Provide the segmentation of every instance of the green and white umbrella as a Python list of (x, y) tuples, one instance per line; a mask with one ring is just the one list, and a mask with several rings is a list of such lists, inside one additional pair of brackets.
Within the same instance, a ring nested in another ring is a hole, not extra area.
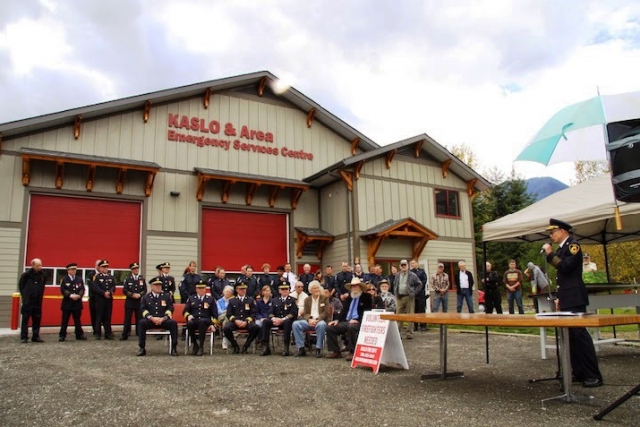
[(606, 147), (607, 141), (605, 128), (607, 123), (616, 122), (640, 118), (640, 91), (615, 95), (602, 95), (565, 107), (554, 115), (548, 121), (518, 155), (514, 161), (531, 161), (547, 165), (565, 162), (592, 160), (607, 160)]

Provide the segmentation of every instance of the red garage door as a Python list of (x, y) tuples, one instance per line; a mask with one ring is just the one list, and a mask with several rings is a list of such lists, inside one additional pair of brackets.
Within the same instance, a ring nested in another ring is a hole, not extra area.
[(202, 216), (202, 270), (211, 271), (218, 265), (229, 271), (239, 271), (242, 265), (249, 264), (253, 266), (256, 271), (260, 272), (261, 265), (266, 262), (272, 266), (272, 271), (275, 271), (275, 266), (284, 264), (288, 259), (287, 234), (287, 214), (278, 214), (212, 209), (203, 209)]
[(71, 262), (76, 262), (81, 267), (93, 268), (96, 259), (105, 258), (109, 260), (111, 269), (126, 269), (131, 262), (140, 260), (141, 203), (132, 202), (85, 198), (64, 197), (44, 195), (32, 195), (30, 202), (27, 247), (25, 265), (33, 258), (42, 258), (45, 264), (51, 266), (64, 266)]

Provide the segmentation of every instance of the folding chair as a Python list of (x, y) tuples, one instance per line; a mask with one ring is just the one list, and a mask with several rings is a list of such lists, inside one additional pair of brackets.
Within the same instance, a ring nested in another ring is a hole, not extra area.
[[(215, 333), (213, 325), (208, 328), (206, 332), (206, 336), (210, 336), (210, 355), (214, 354), (213, 353), (214, 339), (214, 335)], [(190, 335), (188, 334), (187, 333), (187, 338), (185, 342), (185, 355), (188, 354), (188, 349), (190, 345), (191, 341)], [(199, 335), (198, 331), (196, 331), (196, 337), (200, 336)]]
[[(244, 329), (239, 329), (233, 332), (236, 342), (239, 337), (249, 338), (248, 337), (249, 333), (248, 330)], [(252, 344), (252, 348), (254, 355), (256, 352), (256, 343), (255, 339)], [(226, 350), (228, 354), (231, 348), (227, 348)]]

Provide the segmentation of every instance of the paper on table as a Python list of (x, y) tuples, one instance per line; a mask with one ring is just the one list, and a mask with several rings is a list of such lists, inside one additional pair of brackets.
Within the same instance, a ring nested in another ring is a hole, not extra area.
[(536, 316), (545, 317), (552, 316), (581, 316), (591, 314), (591, 313), (576, 312), (564, 311), (560, 311), (558, 312), (548, 312), (536, 313)]

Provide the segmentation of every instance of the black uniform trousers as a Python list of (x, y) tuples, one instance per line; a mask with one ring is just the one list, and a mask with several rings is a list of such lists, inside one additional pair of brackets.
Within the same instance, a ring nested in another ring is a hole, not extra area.
[[(426, 313), (426, 295), (424, 295), (424, 289), (422, 289), (419, 294), (415, 296), (414, 305), (414, 313)], [(426, 324), (419, 325), (418, 323), (414, 323), (414, 331), (418, 331), (419, 328), (423, 330), (427, 330)]]
[(328, 350), (331, 352), (340, 352), (340, 347), (338, 337), (341, 335), (346, 334), (347, 340), (347, 347), (350, 353), (354, 352), (361, 324), (357, 323), (351, 324), (346, 321), (343, 321), (333, 326), (327, 326), (326, 331), (327, 342)]
[(21, 308), (21, 313), (22, 317), (21, 324), (21, 339), (28, 339), (28, 327), (29, 317), (32, 321), (32, 338), (38, 338), (40, 333), (40, 328), (42, 313), (42, 306), (39, 304), (29, 304), (27, 305), (23, 304)]
[(502, 301), (500, 292), (497, 288), (495, 289), (485, 289), (485, 313), (492, 313), (495, 308), (497, 314), (503, 314), (501, 303)]
[(160, 325), (156, 325), (150, 320), (146, 318), (141, 318), (137, 325), (139, 347), (145, 348), (146, 342), (146, 334), (147, 330), (161, 328), (159, 329), (169, 330), (172, 342), (172, 346), (175, 348), (178, 342), (178, 326), (176, 321), (172, 319), (165, 319)]
[(74, 325), (75, 329), (75, 335), (77, 340), (84, 335), (81, 322), (81, 310), (62, 310), (62, 319), (61, 328), (59, 334), (60, 338), (65, 338), (67, 334), (67, 329), (70, 317), (73, 316)]
[[(229, 321), (224, 325), (223, 330), (224, 335), (234, 348), (238, 346), (237, 342), (234, 337), (233, 332), (239, 329), (239, 327), (233, 321)], [(256, 337), (257, 337), (260, 331), (260, 327), (254, 323), (249, 323), (246, 328), (248, 333), (248, 337), (244, 345), (244, 346), (248, 348)]]
[[(570, 355), (572, 370), (572, 374), (577, 380), (582, 381), (589, 379), (598, 379), (602, 381), (602, 376), (598, 366), (598, 363), (592, 338), (586, 328), (569, 328), (569, 341)], [(563, 308), (562, 310), (582, 313), (586, 313), (586, 306), (577, 306), (579, 307)]]
[[(286, 347), (290, 345), (292, 330), (293, 320), (286, 318), (281, 325), (276, 327), (283, 330), (283, 340)], [(262, 340), (266, 342), (269, 347), (269, 341), (271, 330), (274, 326), (271, 318), (268, 318), (263, 321), (261, 328), (261, 334)]]
[(104, 329), (105, 337), (109, 337), (113, 336), (111, 325), (112, 308), (113, 304), (113, 298), (96, 297), (96, 310), (95, 331), (95, 335), (99, 337), (101, 334), (101, 328), (103, 325)]
[(122, 335), (127, 338), (131, 333), (131, 319), (135, 314), (136, 334), (138, 334), (138, 330), (137, 326), (139, 322), (142, 318), (141, 313), (139, 308), (133, 308), (125, 307), (124, 312), (123, 331)]
[(199, 318), (194, 317), (188, 321), (186, 326), (192, 343), (195, 343), (196, 335), (196, 329), (198, 333), (199, 344), (203, 344), (206, 337), (206, 333), (208, 328), (213, 324), (210, 318), (203, 317)]
[(99, 329), (96, 329), (96, 299), (95, 295), (90, 295), (89, 298), (89, 304), (88, 302), (90, 315), (91, 324), (93, 332), (94, 335), (98, 335), (98, 333)]

